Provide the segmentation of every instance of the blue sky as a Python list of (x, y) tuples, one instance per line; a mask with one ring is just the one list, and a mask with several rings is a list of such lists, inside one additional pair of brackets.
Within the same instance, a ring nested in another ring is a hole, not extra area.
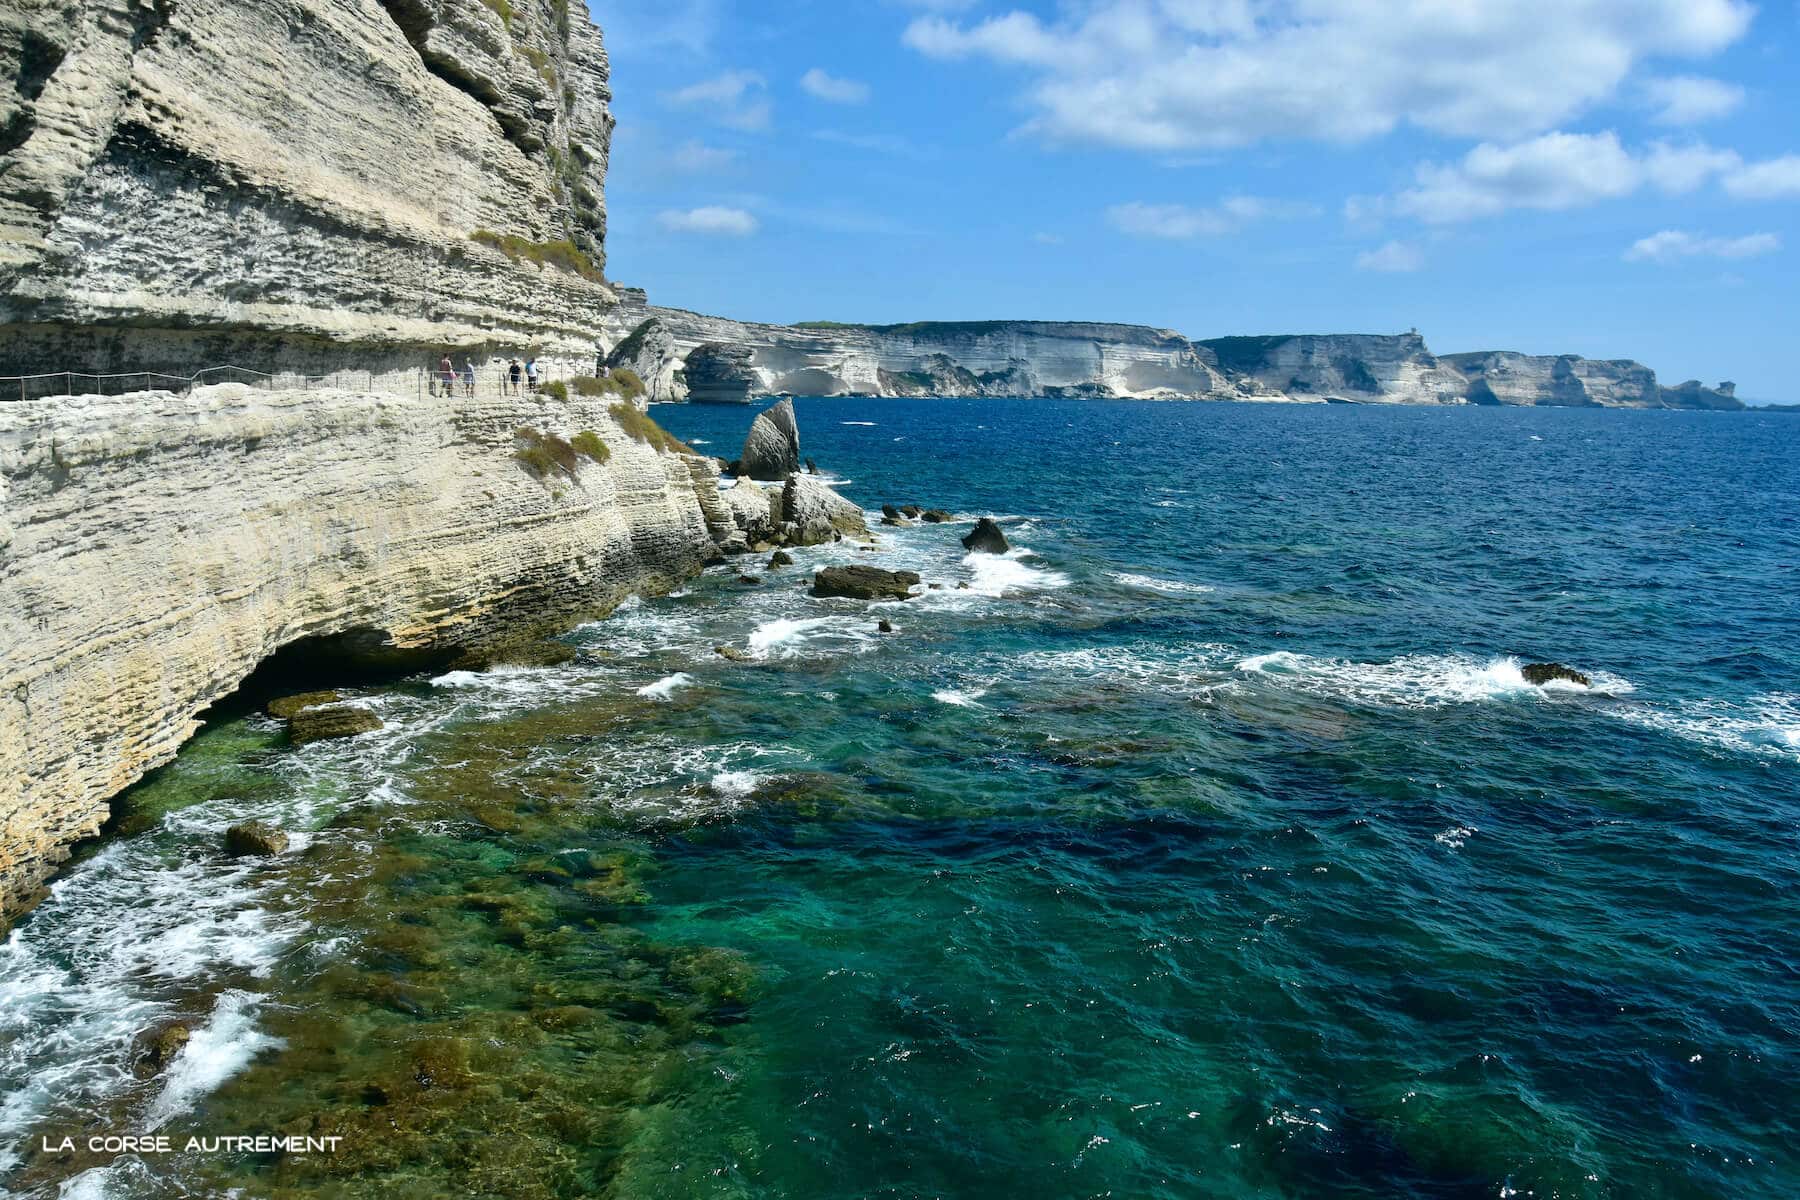
[(649, 289), (653, 302), (754, 320), (1101, 319), (1165, 326), (1197, 338), (1244, 333), (1420, 330), (1437, 352), (1499, 348), (1642, 359), (1666, 381), (1733, 379), (1749, 399), (1800, 401), (1789, 361), (1800, 311), (1800, 4), (1787, 0), (1004, 0), (590, 0), (611, 52), (618, 129), (608, 181), (610, 276)]

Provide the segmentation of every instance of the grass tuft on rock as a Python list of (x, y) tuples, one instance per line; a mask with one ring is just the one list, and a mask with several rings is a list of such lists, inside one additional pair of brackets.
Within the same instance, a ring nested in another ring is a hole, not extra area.
[(605, 282), (603, 273), (595, 267), (591, 259), (571, 240), (563, 239), (547, 242), (534, 242), (516, 235), (503, 235), (487, 229), (479, 229), (470, 234), (470, 240), (499, 251), (515, 262), (524, 260), (576, 274), (595, 282)]
[(582, 430), (569, 441), (576, 452), (600, 464), (606, 463), (610, 457), (610, 450), (593, 430)]
[(576, 394), (584, 396), (616, 395), (628, 400), (634, 400), (646, 394), (647, 389), (640, 376), (632, 369), (625, 367), (613, 368), (606, 376), (577, 376), (570, 381), (570, 386)]
[(558, 473), (574, 477), (579, 462), (577, 450), (570, 442), (554, 434), (545, 433), (531, 427), (519, 427), (515, 432), (515, 438), (519, 444), (513, 456), (536, 478), (542, 480)]
[(553, 381), (542, 384), (539, 389), (542, 394), (564, 401), (568, 400), (569, 390), (568, 385), (561, 381)]
[(664, 430), (651, 418), (628, 402), (620, 402), (610, 406), (609, 413), (627, 435), (638, 441), (647, 443), (661, 452), (693, 454), (693, 449)]

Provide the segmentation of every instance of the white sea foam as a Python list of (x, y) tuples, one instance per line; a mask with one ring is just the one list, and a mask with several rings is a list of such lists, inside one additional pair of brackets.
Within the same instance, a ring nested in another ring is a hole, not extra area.
[(741, 800), (749, 798), (762, 783), (762, 776), (756, 772), (748, 770), (734, 770), (715, 773), (710, 782), (710, 787), (714, 794), (729, 800)]
[(1464, 847), (1468, 838), (1472, 837), (1479, 832), (1478, 828), (1471, 826), (1459, 826), (1451, 827), (1434, 835), (1434, 841), (1451, 849), (1460, 849)]
[(1667, 706), (1633, 706), (1618, 712), (1623, 719), (1712, 748), (1757, 756), (1800, 762), (1800, 694), (1777, 693), (1754, 696), (1739, 704), (1713, 700), (1689, 701)]
[(711, 444), (709, 440), (696, 438), (690, 438), (687, 444), (694, 446), (702, 446)]
[(638, 695), (660, 700), (668, 700), (676, 690), (692, 685), (696, 680), (684, 671), (669, 675), (636, 690)]
[(1511, 698), (1542, 697), (1548, 692), (1575, 692), (1614, 696), (1633, 691), (1631, 683), (1618, 677), (1596, 673), (1592, 688), (1561, 680), (1541, 688), (1526, 682), (1517, 659), (1507, 658), (1484, 662), (1461, 656), (1409, 655), (1384, 663), (1364, 663), (1280, 651), (1242, 659), (1235, 668), (1240, 674), (1264, 677), (1318, 694), (1350, 700), (1404, 707), (1432, 707)]
[(870, 421), (841, 421), (840, 424), (846, 426), (875, 427), (877, 423)]
[(1023, 560), (1036, 556), (1034, 551), (1023, 547), (1015, 547), (1005, 555), (971, 553), (963, 559), (964, 565), (970, 568), (969, 590), (981, 595), (997, 598), (1013, 592), (1055, 589), (1068, 586), (1070, 581), (1067, 575), (1054, 570), (1029, 566)]
[(1145, 575), (1121, 572), (1112, 572), (1111, 577), (1121, 584), (1146, 590), (1175, 594), (1206, 594), (1216, 591), (1212, 586), (1160, 579)]
[(983, 707), (977, 702), (988, 693), (984, 687), (967, 691), (952, 689), (937, 690), (933, 694), (933, 698), (942, 703), (953, 706), (971, 708)]
[(752, 631), (748, 639), (749, 653), (760, 659), (786, 659), (817, 651), (859, 651), (872, 645), (871, 625), (867, 620), (835, 615), (823, 617), (800, 618), (784, 617), (765, 622)]
[(207, 1024), (195, 1030), (166, 1073), (163, 1088), (146, 1114), (144, 1129), (152, 1131), (184, 1112), (196, 1101), (242, 1070), (259, 1052), (281, 1046), (280, 1040), (258, 1029), (255, 1016), (260, 997), (239, 990), (229, 990), (219, 996)]

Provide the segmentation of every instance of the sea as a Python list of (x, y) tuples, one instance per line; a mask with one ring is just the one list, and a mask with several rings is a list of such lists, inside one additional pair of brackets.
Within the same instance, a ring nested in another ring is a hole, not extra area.
[[(252, 707), (218, 709), (174, 762), (134, 788), (0, 951), (0, 1190), (23, 1196), (1257, 1198), (1782, 1198), (1800, 1184), (1800, 416), (1758, 413), (840, 398), (797, 400), (805, 456), (869, 513), (880, 543), (800, 549), (788, 568), (742, 558), (568, 633), (569, 664), (419, 676), (349, 691), (386, 723), (363, 738), (294, 748)], [(927, 585), (915, 599), (874, 604), (809, 596), (814, 569), (849, 562), (918, 571)], [(733, 458), (752, 415), (745, 408), (658, 406), (652, 415), (699, 450)], [(293, 844), (275, 859), (226, 858), (222, 831), (247, 818), (281, 826)], [(1013, 551), (970, 555), (959, 542), (980, 515), (998, 520)], [(285, 1152), (188, 1148), (189, 1137), (300, 1138)], [(880, 527), (882, 503), (945, 508), (952, 523)], [(180, 1022), (192, 1036), (160, 1071), (145, 1063), (146, 1040)], [(1566, 663), (1591, 681), (1532, 687), (1520, 672), (1527, 662)]]

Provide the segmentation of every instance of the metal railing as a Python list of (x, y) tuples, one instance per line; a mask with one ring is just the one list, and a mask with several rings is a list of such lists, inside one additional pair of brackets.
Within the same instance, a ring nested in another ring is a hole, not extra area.
[[(508, 365), (491, 363), (469, 375), (459, 368), (446, 376), (436, 369), (414, 368), (395, 371), (343, 370), (324, 375), (308, 375), (292, 372), (269, 373), (232, 365), (208, 368), (188, 376), (146, 371), (99, 374), (67, 371), (18, 376), (0, 376), (0, 403), (83, 395), (122, 395), (139, 392), (164, 392), (187, 396), (194, 388), (234, 382), (266, 390), (342, 390), (451, 398), (487, 398), (530, 393), (532, 389), (523, 372), (517, 384), (512, 382)], [(565, 382), (584, 372), (563, 364), (539, 363), (538, 384)]]

